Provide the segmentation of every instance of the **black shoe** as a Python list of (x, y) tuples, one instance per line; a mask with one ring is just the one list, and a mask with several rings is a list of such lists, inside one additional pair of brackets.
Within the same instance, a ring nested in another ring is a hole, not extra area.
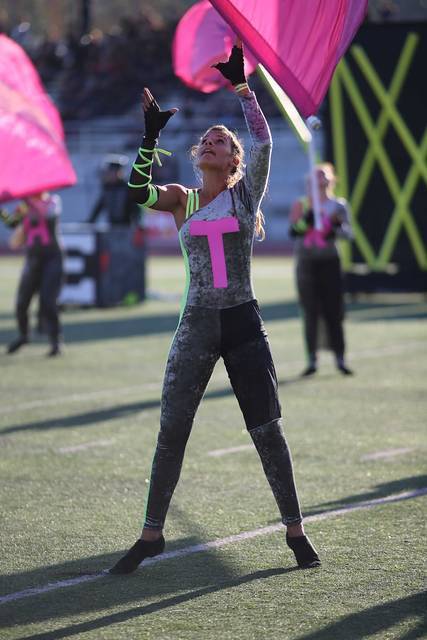
[(62, 355), (62, 350), (60, 345), (58, 344), (53, 344), (51, 347), (50, 351), (46, 354), (48, 358), (49, 357), (53, 357), (57, 356)]
[(313, 365), (309, 365), (301, 374), (301, 377), (308, 377), (314, 375), (317, 371), (317, 367)]
[(28, 344), (28, 338), (24, 337), (21, 336), (9, 344), (7, 348), (7, 352), (8, 354), (12, 354), (19, 350), (23, 345)]
[(305, 569), (317, 567), (321, 565), (321, 562), (316, 550), (309, 539), (306, 535), (295, 537), (290, 537), (286, 533), (286, 542), (290, 549), (293, 551), (299, 568)]
[(344, 375), (354, 375), (354, 373), (351, 369), (347, 368), (344, 364), (339, 364), (338, 366), (337, 364), (337, 369)]
[(157, 556), (163, 552), (165, 547), (165, 540), (163, 534), (158, 540), (150, 541), (139, 539), (131, 548), (113, 567), (109, 569), (109, 574), (128, 574), (136, 570), (140, 564), (145, 558)]

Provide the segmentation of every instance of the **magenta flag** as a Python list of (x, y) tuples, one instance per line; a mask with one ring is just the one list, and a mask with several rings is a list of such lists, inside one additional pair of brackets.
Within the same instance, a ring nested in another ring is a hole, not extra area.
[(211, 0), (212, 4), (239, 36), (258, 61), (263, 64), (293, 102), (304, 117), (315, 114), (326, 93), (335, 68), (350, 44), (367, 11), (368, 0)]
[[(172, 49), (173, 68), (176, 75), (186, 84), (192, 88), (207, 93), (212, 92), (230, 84), (217, 70), (211, 68), (213, 64), (228, 59), (233, 45), (236, 39), (236, 34), (213, 7), (209, 0), (201, 0), (188, 10), (178, 24), (175, 34)], [(248, 51), (245, 62), (245, 69), (247, 76), (256, 68), (257, 62), (253, 55)]]
[(63, 128), (58, 111), (46, 93), (36, 70), (23, 49), (15, 42), (4, 35), (0, 35), (0, 202), (23, 197), (45, 190), (56, 189), (74, 184), (76, 177), (65, 146)]

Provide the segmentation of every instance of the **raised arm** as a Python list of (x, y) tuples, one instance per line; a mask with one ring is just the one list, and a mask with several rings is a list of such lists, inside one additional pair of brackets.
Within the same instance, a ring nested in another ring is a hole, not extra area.
[(270, 131), (266, 120), (258, 104), (254, 93), (250, 91), (244, 72), (244, 57), (242, 44), (239, 40), (233, 48), (229, 60), (225, 63), (219, 63), (215, 66), (232, 84), (234, 89), (240, 100), (246, 122), (252, 140), (252, 144), (246, 167), (246, 177), (255, 209), (257, 209), (265, 191), (269, 173), (272, 142)]
[(174, 184), (162, 186), (152, 184), (152, 165), (156, 155), (163, 152), (156, 149), (160, 132), (164, 128), (168, 121), (179, 109), (174, 108), (163, 112), (147, 87), (143, 94), (143, 108), (145, 120), (145, 134), (136, 159), (133, 165), (128, 184), (133, 198), (137, 203), (153, 209), (174, 213), (181, 207), (186, 190), (180, 185)]
[(254, 203), (258, 206), (264, 194), (267, 185), (270, 167), (272, 143), (270, 131), (266, 120), (258, 104), (254, 93), (250, 92), (247, 95), (239, 96), (248, 129), (251, 136), (252, 144), (246, 166), (246, 176), (250, 192)]

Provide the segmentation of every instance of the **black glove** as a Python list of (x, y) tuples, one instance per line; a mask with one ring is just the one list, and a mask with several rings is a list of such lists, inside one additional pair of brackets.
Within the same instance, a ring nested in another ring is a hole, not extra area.
[(244, 63), (243, 48), (234, 45), (228, 62), (222, 63), (221, 62), (213, 66), (220, 71), (223, 76), (231, 82), (234, 86), (242, 83), (246, 83), (246, 79), (244, 71)]
[(159, 105), (153, 97), (153, 100), (148, 108), (144, 113), (145, 123), (145, 138), (154, 141), (159, 137), (161, 129), (164, 128), (169, 120), (174, 114), (176, 110), (161, 111)]
[(302, 232), (302, 231), (296, 224), (294, 224), (290, 226), (289, 225), (288, 234), (291, 239), (302, 236), (306, 232)]
[(323, 235), (324, 239), (327, 240), (335, 240), (336, 236), (336, 232), (333, 226), (331, 229), (325, 233)]
[(312, 228), (314, 225), (314, 213), (312, 209), (309, 209), (309, 210), (305, 212), (303, 218), (309, 228)]
[(324, 238), (328, 240), (335, 240), (337, 233), (337, 232), (342, 226), (342, 220), (339, 215), (333, 214), (329, 219), (329, 220), (331, 227), (329, 231), (325, 234), (324, 233)]
[(306, 211), (302, 217), (301, 217), (289, 227), (289, 236), (292, 238), (300, 237), (305, 235), (309, 229), (313, 228), (314, 224), (314, 214), (312, 209)]

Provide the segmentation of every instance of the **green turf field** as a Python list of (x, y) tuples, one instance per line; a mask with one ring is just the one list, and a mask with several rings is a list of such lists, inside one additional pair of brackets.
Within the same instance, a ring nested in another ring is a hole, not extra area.
[[(309, 571), (297, 571), (278, 524), (277, 510), (222, 366), (219, 362), (198, 414), (165, 530), (168, 552), (184, 551), (147, 566), (129, 577), (100, 576), (138, 537), (159, 419), (159, 402), (164, 364), (177, 320), (184, 272), (179, 258), (151, 258), (149, 268), (150, 301), (138, 306), (100, 310), (67, 310), (63, 315), (66, 349), (63, 358), (46, 359), (47, 344), (40, 338), (14, 356), (4, 356), (4, 345), (14, 337), (13, 298), (22, 259), (1, 258), (0, 354), (1, 539), (2, 584), (0, 598), (12, 593), (10, 601), (0, 600), (1, 640), (31, 638), (245, 640), (271, 639), (296, 640), (416, 639), (426, 637), (425, 560), (425, 496), (415, 493), (427, 486), (425, 447), (427, 356), (427, 301), (401, 297), (354, 302), (348, 306), (346, 329), (350, 365), (357, 375), (346, 378), (335, 372), (330, 354), (322, 352), (318, 377), (302, 381), (297, 377), (304, 365), (301, 324), (295, 299), (292, 263), (284, 259), (257, 258), (254, 267), (255, 286), (267, 326), (278, 373), (287, 436), (292, 449), (298, 486), (309, 534), (321, 553), (323, 567)], [(409, 499), (376, 503), (370, 508), (330, 512), (405, 493)], [(216, 541), (218, 546), (191, 553), (193, 546)]]

